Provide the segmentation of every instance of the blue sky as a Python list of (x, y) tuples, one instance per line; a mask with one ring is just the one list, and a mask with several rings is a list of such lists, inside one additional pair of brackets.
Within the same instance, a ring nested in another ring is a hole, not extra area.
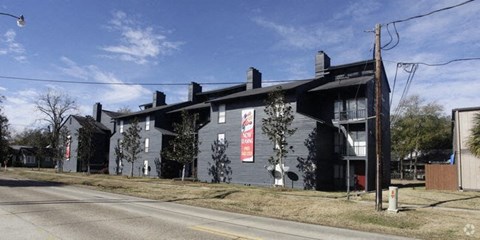
[[(0, 12), (26, 16), (26, 27), (18, 28), (13, 18), (0, 16), (0, 76), (75, 81), (133, 83), (245, 82), (247, 69), (252, 66), (260, 70), (264, 80), (308, 79), (314, 76), (314, 56), (317, 51), (323, 50), (330, 56), (334, 65), (371, 59), (374, 35), (364, 30), (373, 30), (376, 23), (384, 24), (460, 3), (465, 0), (427, 1), (408, 0), (400, 1), (362, 1), (244, 0), (203, 0), (153, 1), (79, 0), (25, 0), (21, 1), (5, 0), (0, 5)], [(397, 62), (417, 62), (438, 63), (460, 58), (480, 57), (480, 17), (480, 2), (473, 2), (460, 7), (396, 25), (400, 36), (400, 43), (392, 50), (383, 52), (384, 64), (392, 86)], [(33, 109), (37, 96), (52, 88), (72, 96), (79, 104), (78, 114), (91, 114), (93, 104), (100, 101), (107, 110), (115, 110), (125, 106), (138, 111), (138, 105), (151, 101), (153, 90), (166, 92), (168, 104), (183, 101), (187, 99), (187, 86), (136, 86), (68, 84), (25, 81), (0, 78), (0, 95), (4, 95), (3, 109), (14, 131), (44, 126), (44, 122), (38, 121), (42, 116)], [(440, 67), (419, 66), (408, 94), (420, 94), (428, 101), (435, 101), (444, 106), (447, 115), (452, 108), (480, 106), (480, 60), (454, 63)], [(402, 70), (398, 75), (393, 104), (393, 109), (402, 93), (408, 74)], [(383, 30), (383, 43), (388, 42), (388, 34)], [(205, 85), (204, 90), (225, 86)]]

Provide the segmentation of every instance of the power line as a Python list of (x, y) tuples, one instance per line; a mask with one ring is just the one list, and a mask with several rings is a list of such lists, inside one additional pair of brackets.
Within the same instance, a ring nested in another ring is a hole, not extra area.
[(431, 63), (419, 62), (405, 63), (399, 62), (398, 64), (406, 65), (411, 64), (415, 64), (429, 66), (442, 66), (447, 65), (454, 62), (467, 61), (471, 61), (480, 60), (480, 57), (474, 57), (470, 58), (465, 58), (455, 59), (442, 63)]
[(428, 13), (415, 16), (400, 20), (393, 21), (387, 24), (392, 24), (404, 22), (419, 18), (421, 18), (427, 16), (443, 11), (455, 8), (472, 2), (476, 0), (470, 0), (451, 6), (435, 10)]
[[(415, 19), (424, 17), (443, 11), (452, 9), (466, 4), (475, 1), (473, 0), (469, 0), (452, 6), (446, 7), (432, 11), (428, 13), (415, 16), (404, 19), (398, 20), (393, 21), (386, 24), (387, 31), (390, 37), (390, 39), (388, 43), (381, 47), (381, 49), (386, 51), (391, 50), (397, 46), (399, 44), (400, 40), (400, 35), (397, 30), (396, 25), (396, 23), (400, 23), (408, 21)], [(390, 31), (390, 25), (394, 25), (393, 26), (395, 32), (396, 40), (393, 46), (389, 46), (394, 40), (391, 32)]]
[[(5, 76), (0, 75), (0, 79), (6, 79), (23, 81), (42, 82), (54, 83), (69, 84), (97, 85), (112, 85), (135, 86), (187, 86), (192, 83), (153, 83), (149, 82), (137, 83), (113, 82), (106, 82), (84, 81), (63, 80), (53, 79), (29, 78), (25, 77)], [(205, 85), (224, 85), (239, 84), (243, 84), (246, 82), (198, 82), (198, 84)], [(303, 81), (301, 80), (267, 80), (262, 83), (282, 83), (286, 82)]]

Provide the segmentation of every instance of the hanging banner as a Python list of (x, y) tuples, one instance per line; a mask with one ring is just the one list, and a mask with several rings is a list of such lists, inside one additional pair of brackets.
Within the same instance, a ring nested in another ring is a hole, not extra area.
[(255, 140), (254, 131), (254, 109), (249, 109), (245, 110), (242, 110), (241, 133), (241, 142), (240, 157), (242, 162), (253, 162), (254, 160), (254, 138)]

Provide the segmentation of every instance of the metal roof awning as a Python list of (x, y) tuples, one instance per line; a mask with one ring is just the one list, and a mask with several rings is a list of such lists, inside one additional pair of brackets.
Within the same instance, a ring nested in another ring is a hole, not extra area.
[(362, 76), (360, 77), (350, 78), (346, 79), (338, 80), (331, 82), (329, 82), (313, 89), (309, 90), (309, 92), (312, 92), (339, 88), (352, 86), (365, 84), (370, 81), (374, 81), (374, 76)]

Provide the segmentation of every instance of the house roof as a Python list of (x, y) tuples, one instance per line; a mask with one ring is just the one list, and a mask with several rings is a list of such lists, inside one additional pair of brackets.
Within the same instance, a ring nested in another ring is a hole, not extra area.
[(150, 113), (158, 111), (167, 110), (171, 108), (178, 107), (183, 107), (181, 106), (190, 103), (188, 102), (179, 102), (181, 103), (177, 103), (168, 105), (164, 105), (150, 108), (135, 112), (127, 113), (119, 115), (120, 116), (112, 117), (117, 119), (120, 118), (124, 118), (128, 117), (141, 115)]
[(317, 79), (306, 79), (304, 80), (294, 80), (294, 81), (283, 84), (272, 85), (272, 86), (253, 89), (240, 92), (225, 96), (226, 97), (222, 97), (215, 99), (209, 101), (211, 102), (215, 102), (233, 99), (246, 97), (264, 94), (266, 94), (275, 90), (279, 87), (280, 87), (285, 91), (293, 89), (305, 84), (313, 81)]
[(315, 88), (314, 88), (308, 91), (310, 92), (319, 91), (323, 90), (339, 88), (364, 84), (374, 79), (374, 76), (359, 76), (361, 77), (357, 77), (344, 79), (332, 81)]
[(168, 112), (169, 113), (182, 112), (180, 111), (187, 110), (191, 110), (205, 108), (210, 108), (210, 103), (206, 102), (202, 102), (200, 103), (196, 103), (198, 104), (191, 105), (184, 107)]
[[(94, 125), (96, 132), (100, 132), (102, 133), (110, 131), (110, 129), (105, 126), (101, 123), (96, 121), (94, 121)], [(87, 124), (87, 120), (88, 121), (86, 117), (76, 115), (72, 115), (70, 116), (77, 120), (82, 127), (83, 127)]]
[(124, 113), (110, 111), (106, 110), (102, 110), (102, 112), (106, 113), (107, 115), (113, 118), (114, 117), (116, 117), (121, 115)]
[(229, 87), (218, 89), (207, 91), (202, 92), (195, 94), (200, 96), (204, 95), (207, 95), (219, 93), (226, 91), (232, 90), (245, 88), (246, 87), (246, 83), (241, 84), (237, 85), (236, 85)]
[(155, 127), (155, 129), (159, 131), (164, 135), (169, 135), (173, 136), (177, 135), (173, 132), (162, 128)]
[(474, 107), (458, 108), (452, 109), (452, 112), (457, 112), (472, 111), (478, 111), (480, 110), (480, 106), (478, 107)]

